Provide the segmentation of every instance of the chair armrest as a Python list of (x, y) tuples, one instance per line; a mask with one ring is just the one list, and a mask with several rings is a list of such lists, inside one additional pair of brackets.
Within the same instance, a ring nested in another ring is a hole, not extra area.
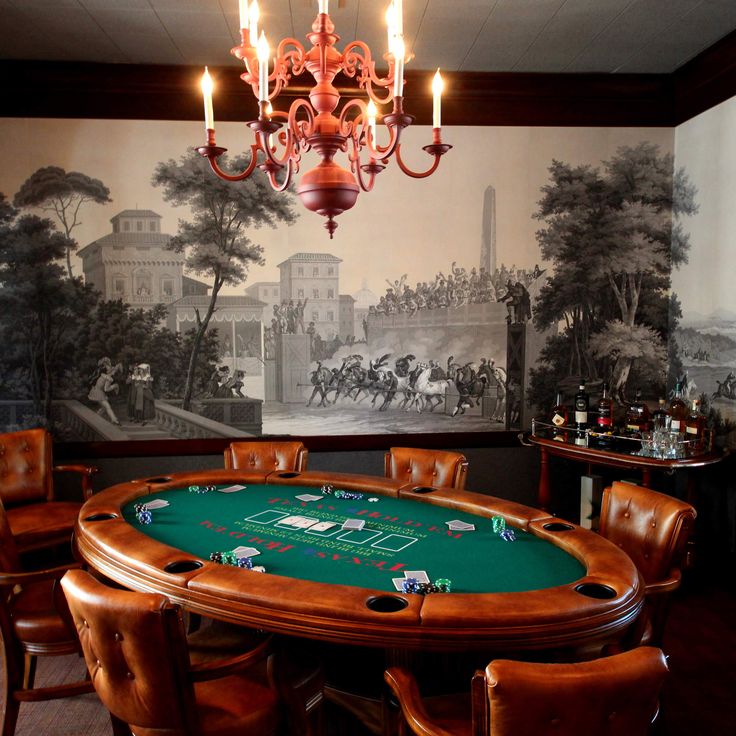
[(411, 732), (420, 736), (454, 736), (452, 733), (432, 722), (425, 708), (415, 679), (408, 671), (400, 667), (389, 667), (384, 674), (384, 679), (398, 700), (404, 718)]
[(7, 586), (26, 585), (50, 579), (60, 579), (69, 569), (81, 569), (83, 564), (76, 562), (57, 567), (35, 571), (25, 572), (0, 572), (0, 587)]
[(645, 585), (645, 596), (650, 597), (669, 594), (679, 588), (681, 581), (681, 573), (679, 569), (674, 569), (670, 571), (670, 577), (664, 580)]
[(81, 475), (81, 483), (84, 501), (88, 499), (92, 496), (92, 487), (91, 480), (93, 476), (99, 472), (99, 468), (95, 466), (77, 465), (59, 465), (53, 467), (53, 472), (73, 472)]
[(195, 664), (191, 665), (189, 669), (190, 678), (194, 683), (222, 678), (248, 668), (267, 657), (271, 650), (274, 635), (269, 635), (261, 644), (245, 653), (230, 658)]

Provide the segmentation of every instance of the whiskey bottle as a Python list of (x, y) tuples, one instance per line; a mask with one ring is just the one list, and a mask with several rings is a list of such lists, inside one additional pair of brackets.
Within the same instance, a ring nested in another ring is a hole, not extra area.
[(678, 381), (675, 386), (674, 396), (671, 401), (669, 407), (669, 413), (671, 418), (670, 429), (671, 432), (683, 433), (685, 430), (685, 422), (689, 414), (688, 407), (683, 398), (682, 393), (682, 385)]
[(589, 420), (588, 416), (589, 410), (589, 396), (585, 389), (585, 381), (581, 380), (578, 391), (574, 398), (574, 423), (577, 431), (575, 435), (575, 444), (586, 445), (586, 431), (589, 425)]
[(669, 414), (667, 410), (666, 402), (664, 398), (659, 398), (658, 403), (658, 408), (652, 412), (652, 430), (664, 430), (668, 429)]
[(637, 389), (635, 395), (635, 400), (628, 405), (626, 415), (626, 433), (631, 436), (636, 437), (641, 437), (641, 433), (649, 430), (649, 409), (647, 405), (641, 398), (641, 389)]
[(602, 394), (597, 405), (596, 428), (598, 435), (597, 445), (604, 449), (611, 449), (613, 445), (613, 400), (609, 395), (609, 386), (605, 382), (602, 387)]
[(696, 454), (703, 451), (704, 444), (706, 420), (700, 410), (700, 402), (697, 398), (692, 401), (692, 407), (690, 413), (685, 422), (685, 438), (688, 442), (687, 449), (689, 454)]
[(556, 401), (551, 413), (551, 422), (554, 427), (552, 434), (552, 439), (558, 441), (567, 442), (567, 431), (565, 431), (568, 420), (568, 412), (567, 408), (563, 402), (563, 394), (559, 391), (556, 396)]

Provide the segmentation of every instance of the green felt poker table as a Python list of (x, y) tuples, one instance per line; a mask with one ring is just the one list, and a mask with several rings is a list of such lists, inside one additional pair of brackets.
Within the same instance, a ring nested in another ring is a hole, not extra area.
[[(77, 527), (78, 548), (90, 565), (117, 582), (133, 589), (160, 592), (195, 613), (282, 633), (333, 642), (410, 649), (467, 649), (484, 646), (497, 651), (585, 646), (615, 640), (632, 623), (642, 606), (643, 588), (634, 564), (620, 549), (594, 533), (531, 508), (483, 494), (451, 489), (419, 487), (386, 478), (310, 471), (299, 473), (255, 473), (238, 470), (212, 470), (137, 480), (114, 486), (92, 497), (81, 510)], [(405, 592), (407, 578), (424, 579), (449, 582), (450, 592)], [(211, 561), (211, 554), (234, 551), (266, 572)], [(135, 507), (143, 503), (151, 510), (152, 523), (140, 523)], [(500, 525), (513, 530), (516, 539), (507, 542), (499, 533)], [(326, 483), (333, 493), (322, 493)]]

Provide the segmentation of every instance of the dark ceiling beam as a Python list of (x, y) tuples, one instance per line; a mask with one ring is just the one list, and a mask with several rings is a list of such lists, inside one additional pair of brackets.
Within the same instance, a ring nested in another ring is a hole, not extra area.
[[(466, 73), (445, 75), (447, 91), (443, 99), (443, 125), (644, 126), (669, 126), (673, 124), (672, 92), (669, 75)], [(124, 119), (202, 120), (202, 105), (199, 91), (200, 67), (123, 65), (26, 61), (0, 61), (0, 75), (4, 80), (4, 93), (0, 98), (0, 116)], [(256, 106), (251, 90), (241, 81), (236, 66), (210, 69), (216, 79), (215, 121), (244, 121), (255, 115)], [(405, 110), (416, 116), (418, 124), (431, 124), (431, 72), (407, 71)], [(281, 110), (291, 98), (308, 93), (307, 76), (302, 76), (281, 94)]]
[(675, 122), (679, 124), (736, 95), (736, 30), (681, 67), (673, 75)]

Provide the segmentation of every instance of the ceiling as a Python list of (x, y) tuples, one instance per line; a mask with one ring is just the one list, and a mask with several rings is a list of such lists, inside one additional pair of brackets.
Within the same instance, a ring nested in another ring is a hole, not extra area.
[[(736, 28), (736, 0), (404, 0), (404, 34), (407, 47), (415, 56), (410, 67), (421, 69), (443, 68), (450, 71), (533, 72), (671, 73)], [(133, 64), (222, 65), (239, 63), (227, 53), (238, 37), (238, 0), (0, 0), (0, 58)], [(342, 0), (331, 0), (330, 13), (343, 42), (360, 37), (379, 56), (385, 51), (386, 37), (383, 16), (389, 0)], [(303, 40), (316, 14), (317, 0), (260, 0), (262, 25), (273, 46), (275, 40), (290, 35)]]

